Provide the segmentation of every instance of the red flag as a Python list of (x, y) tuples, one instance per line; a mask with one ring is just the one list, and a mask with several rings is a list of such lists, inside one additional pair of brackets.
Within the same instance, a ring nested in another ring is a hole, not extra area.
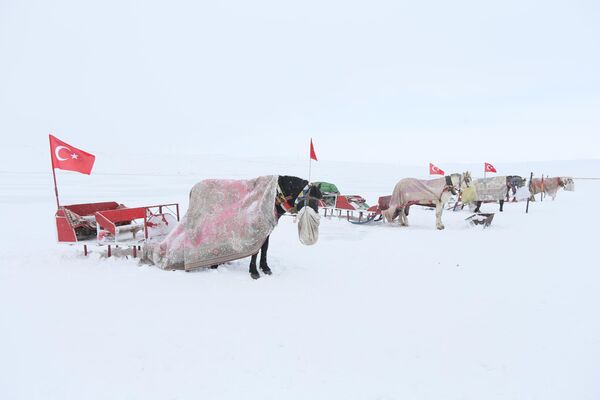
[(79, 172), (85, 174), (90, 174), (95, 161), (95, 156), (68, 144), (49, 134), (51, 151), (52, 167), (55, 168)]
[(429, 165), (429, 171), (430, 175), (445, 175), (445, 172), (433, 164), (431, 162)]
[(497, 172), (494, 166), (486, 162), (484, 167), (484, 171), (487, 172), (491, 172), (495, 173)]
[(318, 161), (317, 158), (314, 148), (312, 140), (312, 138), (311, 137), (310, 146), (310, 158), (313, 160)]

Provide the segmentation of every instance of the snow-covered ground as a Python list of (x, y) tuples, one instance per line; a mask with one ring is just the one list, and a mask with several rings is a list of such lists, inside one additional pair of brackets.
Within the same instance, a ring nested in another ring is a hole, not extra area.
[[(255, 281), (248, 276), (246, 259), (212, 270), (191, 273), (163, 271), (124, 257), (106, 258), (99, 249), (84, 257), (78, 248), (56, 244), (53, 215), (55, 209), (51, 175), (38, 167), (18, 174), (5, 168), (0, 173), (1, 238), (0, 259), (0, 399), (557, 399), (600, 399), (600, 322), (597, 309), (600, 302), (597, 229), (600, 223), (595, 204), (600, 195), (600, 181), (576, 180), (576, 193), (560, 191), (556, 201), (535, 202), (526, 216), (524, 203), (507, 204), (488, 230), (471, 227), (464, 221), (469, 212), (444, 212), (445, 231), (434, 230), (434, 211), (412, 208), (409, 228), (380, 224), (356, 226), (342, 220), (322, 219), (319, 244), (311, 247), (301, 246), (292, 218), (283, 218), (271, 238), (270, 265), (275, 274)], [(270, 173), (305, 175), (306, 163), (281, 160), (246, 160), (187, 158), (183, 160), (131, 158), (125, 162), (103, 162), (99, 156), (97, 169), (90, 177), (57, 171), (63, 204), (113, 199), (131, 206), (176, 201), (185, 209), (188, 190), (195, 181), (210, 177), (248, 177)], [(418, 174), (418, 168), (383, 165), (320, 163), (313, 166), (315, 179), (334, 182), (345, 192), (361, 193), (371, 202), (388, 193), (399, 178)], [(534, 172), (589, 177), (589, 163), (548, 163)], [(527, 176), (532, 166), (525, 163), (517, 170), (502, 170)], [(497, 211), (497, 205), (484, 205), (484, 210)]]

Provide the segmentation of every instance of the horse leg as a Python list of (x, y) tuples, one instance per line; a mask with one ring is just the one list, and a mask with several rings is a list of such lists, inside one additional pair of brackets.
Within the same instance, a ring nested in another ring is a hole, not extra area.
[(442, 230), (446, 228), (445, 227), (442, 222), (441, 218), (444, 206), (444, 203), (440, 201), (436, 203), (436, 210), (435, 215), (436, 213), (436, 227), (438, 230)]
[(261, 248), (260, 267), (263, 273), (267, 275), (271, 275), (273, 273), (272, 272), (267, 263), (267, 253), (269, 245), (269, 236), (268, 236), (263, 244)]
[(249, 268), (249, 272), (252, 278), (255, 279), (261, 278), (257, 270), (256, 263), (256, 261), (258, 253), (257, 253), (253, 255), (252, 255), (250, 264)]
[(400, 209), (399, 216), (400, 227), (401, 226), (408, 226), (408, 217), (407, 219), (408, 211), (408, 207), (407, 207)]
[(504, 212), (503, 211), (504, 200), (500, 200), (499, 202), (500, 206), (500, 212)]
[(389, 209), (383, 210), (381, 212), (382, 216), (383, 216), (385, 221), (389, 223), (392, 223), (395, 217), (394, 212), (391, 208), (387, 208)]
[(482, 201), (477, 201), (476, 203), (476, 207), (474, 211), (476, 213), (480, 212), (480, 208), (482, 204)]

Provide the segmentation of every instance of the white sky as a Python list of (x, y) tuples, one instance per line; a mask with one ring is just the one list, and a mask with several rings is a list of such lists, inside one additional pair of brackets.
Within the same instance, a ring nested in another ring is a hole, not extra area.
[(330, 160), (386, 161), (421, 164), (426, 163), (600, 158), (600, 2), (596, 1), (342, 1), (162, 1), (56, 1), (0, 0), (0, 131), (6, 146), (47, 147), (48, 132), (87, 151), (118, 151), (274, 156), (296, 158), (308, 157), (308, 139), (313, 136), (319, 158)]

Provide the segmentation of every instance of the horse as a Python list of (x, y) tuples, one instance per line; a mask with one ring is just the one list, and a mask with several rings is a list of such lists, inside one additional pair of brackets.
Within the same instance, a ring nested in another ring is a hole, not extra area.
[(408, 226), (408, 213), (410, 205), (417, 205), (435, 207), (436, 211), (436, 228), (441, 231), (445, 228), (442, 222), (441, 218), (444, 206), (449, 200), (452, 195), (456, 195), (458, 187), (469, 187), (471, 182), (471, 176), (469, 171), (462, 174), (456, 173), (446, 177), (429, 180), (421, 180), (413, 178), (406, 178), (401, 180), (396, 184), (390, 201), (390, 205), (388, 209), (382, 211), (384, 218), (390, 223), (399, 217), (399, 222), (401, 226)]
[[(506, 201), (510, 201), (515, 202), (517, 201), (516, 196), (518, 188), (524, 187), (526, 183), (526, 179), (520, 176), (514, 175), (516, 176), (507, 176), (507, 188)], [(510, 199), (510, 193), (512, 192), (513, 200)]]
[[(274, 200), (275, 213), (278, 221), (285, 213), (290, 213), (294, 214), (300, 211), (303, 207), (308, 206), (318, 214), (318, 208), (322, 195), (318, 187), (309, 183), (307, 180), (293, 176), (278, 176), (276, 196)], [(258, 254), (260, 251), (260, 256), (259, 269), (266, 275), (271, 275), (272, 271), (267, 262), (267, 254), (269, 246), (270, 234), (263, 243), (259, 251), (251, 256), (249, 268), (250, 276), (254, 279), (259, 279), (260, 275), (257, 268), (257, 262)], [(219, 265), (214, 265), (210, 267), (216, 269)]]
[(546, 195), (551, 197), (554, 201), (556, 196), (559, 189), (564, 188), (569, 184), (569, 178), (572, 183), (572, 178), (560, 177), (547, 177), (543, 178), (533, 178), (530, 182), (529, 188), (531, 193), (531, 200), (535, 202), (535, 195), (542, 192)]

